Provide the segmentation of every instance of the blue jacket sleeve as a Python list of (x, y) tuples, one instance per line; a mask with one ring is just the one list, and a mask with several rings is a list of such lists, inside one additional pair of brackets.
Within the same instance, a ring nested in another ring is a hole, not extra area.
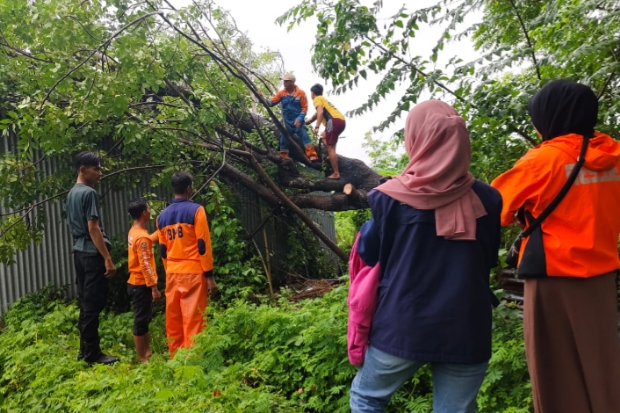
[(301, 111), (299, 115), (297, 116), (296, 120), (298, 120), (303, 123), (305, 119), (308, 109), (308, 101), (305, 92), (301, 92), (300, 101), (300, 105)]
[(362, 226), (360, 230), (360, 239), (359, 237), (357, 252), (365, 263), (370, 266), (373, 266), (377, 264), (379, 260), (380, 242), (379, 233), (374, 218), (372, 218)]

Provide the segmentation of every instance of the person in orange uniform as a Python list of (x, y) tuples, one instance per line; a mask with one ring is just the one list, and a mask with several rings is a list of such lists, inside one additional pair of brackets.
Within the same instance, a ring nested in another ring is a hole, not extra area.
[[(310, 161), (318, 160), (318, 156), (309, 136), (304, 121), (308, 108), (308, 102), (306, 93), (295, 84), (296, 79), (293, 74), (287, 73), (282, 78), (284, 89), (280, 91), (273, 97), (265, 102), (269, 106), (281, 105), (283, 114), (285, 127), (290, 134), (297, 134), (302, 141), (305, 148), (305, 152)], [(284, 133), (280, 135), (280, 156), (285, 159), (289, 157), (289, 141)]]
[(133, 225), (128, 234), (128, 259), (129, 277), (127, 289), (134, 309), (134, 316), (133, 335), (139, 361), (147, 362), (152, 353), (149, 340), (149, 324), (152, 318), (152, 303), (160, 300), (161, 295), (157, 287), (158, 279), (153, 252), (153, 242), (147, 230), (147, 225), (151, 218), (151, 210), (144, 197), (128, 203), (128, 211), (133, 220)]
[(325, 129), (321, 136), (321, 140), (326, 146), (331, 167), (334, 173), (327, 177), (329, 179), (340, 179), (340, 176), (336, 151), (336, 147), (338, 139), (346, 127), (346, 121), (344, 115), (333, 106), (323, 95), (323, 86), (319, 84), (315, 84), (311, 89), (311, 96), (317, 113), (306, 122), (307, 126), (316, 120), (315, 134), (316, 136), (322, 123)]
[[(620, 263), (617, 250), (620, 231), (620, 144), (607, 134), (595, 131), (598, 112), (598, 99), (589, 87), (572, 81), (556, 80), (547, 84), (530, 100), (528, 108), (532, 121), (543, 142), (530, 150), (511, 169), (494, 180), (492, 185), (500, 191), (503, 199), (502, 224), (507, 225), (515, 221), (515, 214), (522, 209), (528, 225), (545, 210), (565, 184), (579, 158), (584, 139), (588, 139), (584, 165), (562, 201), (541, 224), (540, 231), (525, 238), (520, 249), (520, 262), (540, 263), (538, 271), (522, 271), (525, 277), (524, 298), (524, 330), (526, 355), (532, 386), (535, 413), (620, 413), (620, 345), (618, 341), (616, 276)], [(538, 253), (524, 256), (525, 250)]]
[(194, 336), (203, 330), (205, 323), (204, 312), (208, 303), (207, 293), (211, 297), (217, 290), (213, 272), (213, 261), (210, 234), (205, 209), (200, 205), (189, 200), (193, 192), (193, 176), (186, 172), (175, 172), (172, 177), (171, 181), (175, 196), (170, 205), (157, 217), (157, 227), (159, 235), (160, 250), (166, 273), (166, 331), (169, 343), (170, 356), (173, 357), (179, 348), (188, 348), (192, 346)]

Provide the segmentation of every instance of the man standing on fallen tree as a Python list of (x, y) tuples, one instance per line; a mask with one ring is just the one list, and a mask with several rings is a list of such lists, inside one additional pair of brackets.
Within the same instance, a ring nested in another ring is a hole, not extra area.
[[(296, 79), (293, 74), (288, 73), (282, 77), (284, 89), (280, 91), (272, 98), (264, 102), (272, 107), (281, 103), (285, 126), (290, 135), (297, 134), (304, 144), (306, 156), (312, 161), (319, 160), (315, 149), (311, 141), (306, 127), (304, 123), (306, 114), (308, 109), (308, 100), (305, 92), (298, 88), (295, 84)], [(282, 158), (289, 158), (289, 141), (283, 132), (280, 137), (280, 154)]]
[(319, 84), (315, 84), (311, 89), (311, 96), (316, 110), (316, 114), (305, 123), (309, 125), (316, 120), (315, 135), (318, 134), (321, 122), (325, 129), (321, 136), (321, 140), (326, 147), (330, 164), (333, 170), (333, 174), (327, 177), (329, 179), (340, 179), (338, 160), (336, 152), (336, 145), (341, 133), (345, 130), (346, 124), (345, 118), (323, 95), (323, 86)]
[(116, 269), (110, 255), (111, 244), (104, 232), (101, 225), (101, 215), (99, 207), (99, 196), (94, 187), (102, 178), (101, 158), (98, 154), (91, 152), (80, 152), (75, 159), (75, 165), (78, 175), (76, 183), (69, 193), (66, 203), (66, 217), (69, 228), (74, 240), (73, 255), (77, 277), (78, 293), (80, 300), (80, 311), (78, 325), (80, 336), (80, 351), (77, 359), (83, 360), (90, 364), (112, 364), (118, 361), (118, 357), (108, 356), (102, 353), (100, 346), (99, 327), (99, 317), (107, 302), (109, 289), (109, 278), (115, 274)]

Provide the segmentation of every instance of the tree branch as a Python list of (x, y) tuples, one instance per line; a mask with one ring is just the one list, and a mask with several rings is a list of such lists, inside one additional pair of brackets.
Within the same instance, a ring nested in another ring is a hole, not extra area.
[[(191, 200), (193, 200), (196, 195), (198, 194), (213, 180), (224, 167), (226, 163), (226, 155), (227, 151), (223, 149), (222, 156), (222, 163), (220, 167), (212, 174), (210, 178), (208, 178), (206, 182), (194, 193), (190, 199)], [(223, 138), (221, 144), (223, 148), (224, 146)]]
[(8, 45), (10, 44), (0, 42), (0, 46), (3, 46), (9, 49), (18, 54), (43, 63), (54, 63), (53, 61), (39, 58), (33, 55), (18, 48)]
[(616, 73), (612, 72), (606, 81), (603, 87), (599, 93), (597, 97), (598, 100), (600, 100), (603, 95), (610, 84), (615, 74)]
[(128, 28), (135, 24), (155, 15), (162, 15), (162, 13), (158, 11), (146, 14), (122, 27), (103, 43), (96, 48), (92, 52), (89, 56), (63, 76), (56, 82), (46, 94), (41, 104), (40, 109), (42, 109), (44, 104), (49, 98), (51, 94), (56, 88), (59, 84), (70, 76), (92, 58), (99, 50), (103, 48), (107, 48), (112, 41), (121, 34)]
[[(369, 41), (384, 52), (399, 61), (406, 66), (410, 68), (427, 79), (430, 75), (422, 71), (415, 65), (401, 58), (401, 57), (390, 51), (374, 40), (367, 36), (364, 36), (365, 39)], [(435, 84), (453, 96), (457, 99), (464, 103), (468, 103), (465, 99), (457, 94), (443, 83), (433, 78), (433, 83)]]
[(539, 144), (539, 142), (538, 142), (526, 133), (522, 131), (515, 126), (511, 124), (508, 125), (512, 132), (516, 133), (522, 137), (527, 141), (533, 146), (535, 146)]
[[(256, 87), (248, 78), (238, 71), (233, 69), (224, 59), (218, 56), (212, 51), (204, 45), (196, 31), (189, 22), (185, 22), (196, 37), (196, 40), (173, 24), (163, 13), (156, 13), (175, 31), (185, 38), (199, 47), (203, 50), (217, 63), (222, 66), (232, 75), (243, 82), (246, 86), (262, 104), (268, 113), (273, 122), (280, 131), (294, 146), (299, 146), (297, 142), (292, 137), (288, 131), (277, 118)], [(304, 148), (299, 147), (301, 161), (312, 168), (312, 164), (305, 154)], [(149, 5), (156, 10), (155, 6), (149, 2)]]
[(266, 215), (256, 227), (256, 228), (249, 232), (246, 230), (247, 234), (244, 238), (248, 240), (252, 238), (258, 233), (269, 220), (269, 219), (273, 217), (273, 213), (270, 213)]
[(526, 27), (524, 22), (514, 0), (509, 0), (513, 8), (518, 19), (529, 48), (531, 52), (531, 56), (536, 70), (537, 76), (539, 81), (542, 81), (542, 77), (540, 71), (539, 65), (536, 58), (534, 47)]
[(21, 221), (34, 209), (36, 205), (31, 205), (21, 217), (15, 221), (0, 233), (0, 238), (1, 238), (10, 231), (11, 227), (12, 228)]
[(330, 238), (326, 236), (304, 212), (282, 192), (272, 180), (255, 158), (253, 156), (250, 161), (254, 169), (258, 174), (261, 179), (284, 205), (295, 213), (317, 237), (323, 241), (339, 258), (346, 262), (349, 258)]
[[(338, 211), (357, 210), (363, 208), (368, 208), (369, 204), (359, 204), (350, 199), (348, 196), (343, 193), (337, 193), (329, 196), (320, 196), (309, 194), (290, 195), (289, 198), (292, 202), (300, 208), (307, 209), (319, 209), (325, 211)], [(367, 192), (363, 190), (357, 190), (362, 194), (367, 194)]]

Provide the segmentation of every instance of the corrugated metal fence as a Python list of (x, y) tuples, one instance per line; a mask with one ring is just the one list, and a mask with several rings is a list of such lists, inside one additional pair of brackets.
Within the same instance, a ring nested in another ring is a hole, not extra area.
[[(71, 251), (72, 247), (72, 239), (63, 217), (64, 199), (60, 198), (59, 202), (48, 203), (43, 207), (46, 220), (43, 241), (37, 245), (33, 244), (24, 251), (18, 252), (13, 265), (0, 265), (0, 312), (5, 311), (9, 305), (25, 295), (38, 290), (52, 283), (57, 286), (68, 286), (70, 295), (75, 296), (75, 274)], [(107, 235), (112, 238), (126, 234), (131, 223), (125, 208), (129, 201), (146, 193), (155, 193), (164, 199), (168, 196), (163, 188), (152, 188), (147, 175), (135, 188), (124, 191), (111, 191), (102, 197), (102, 221)], [(284, 265), (288, 249), (288, 224), (279, 219), (269, 219), (263, 230), (259, 231), (253, 237), (264, 256), (270, 258), (271, 272), (277, 273), (285, 270)], [(252, 231), (264, 219), (264, 211), (257, 196), (246, 189), (238, 191), (241, 196), (238, 211), (240, 220), (248, 231)], [(335, 232), (333, 214), (321, 211), (310, 211), (312, 218), (331, 239), (335, 240)], [(15, 152), (17, 143), (16, 136), (1, 139), (0, 146), (0, 153)], [(54, 160), (43, 160), (38, 166), (47, 174), (59, 170)], [(6, 212), (0, 204), (0, 213)]]
[[(257, 195), (246, 188), (241, 186), (235, 186), (234, 189), (240, 200), (239, 206), (235, 208), (239, 218), (248, 234), (255, 233), (253, 238), (264, 257), (269, 257), (271, 272), (276, 275), (285, 275), (288, 269), (286, 259), (290, 249), (288, 237), (289, 231), (299, 229), (299, 225), (290, 219), (279, 216), (271, 216), (266, 208)], [(332, 212), (310, 209), (305, 211), (316, 225), (331, 239), (335, 241), (336, 237), (334, 221), (334, 216)], [(340, 259), (321, 241), (321, 247), (335, 265)]]

